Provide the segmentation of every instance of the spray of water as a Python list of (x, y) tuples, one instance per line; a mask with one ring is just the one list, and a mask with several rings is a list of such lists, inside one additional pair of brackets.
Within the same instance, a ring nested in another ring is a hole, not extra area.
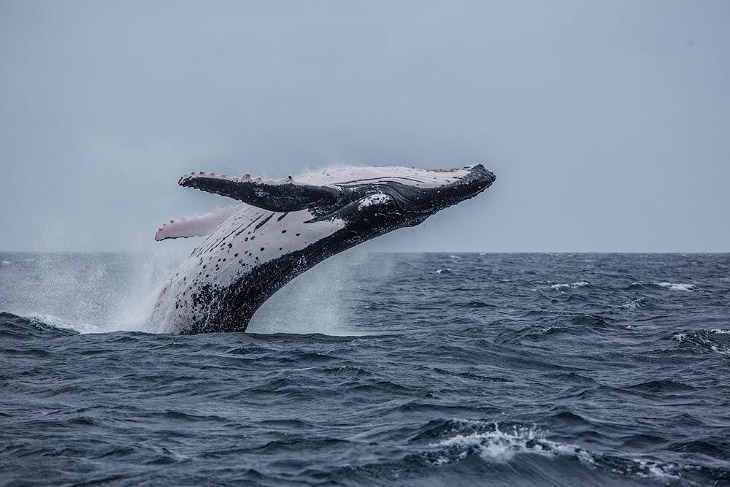
[(48, 253), (16, 254), (5, 269), (8, 285), (0, 295), (0, 310), (35, 319), (44, 323), (71, 329), (84, 333), (118, 331), (122, 330), (149, 331), (149, 317), (161, 287), (181, 258), (178, 252), (169, 252), (146, 254), (110, 253)]
[(348, 305), (348, 294), (353, 290), (354, 269), (358, 266), (362, 265), (367, 253), (358, 247), (330, 258), (294, 279), (267, 301), (254, 315), (247, 331), (254, 333), (318, 333), (328, 335), (348, 336), (364, 334), (347, 322), (353, 311)]
[[(159, 332), (159, 328), (149, 320), (160, 292), (174, 270), (186, 256), (180, 249), (165, 249), (142, 254), (110, 253), (77, 253), (19, 254), (4, 258), (3, 271), (13, 277), (5, 291), (0, 294), (0, 310), (31, 318), (47, 324), (76, 330), (82, 333), (99, 333), (119, 331)], [(357, 312), (353, 301), (361, 285), (360, 280), (370, 272), (366, 262), (368, 251), (367, 246), (351, 249), (327, 260), (290, 282), (262, 306), (252, 319), (248, 331), (254, 333), (315, 333), (347, 336), (365, 334), (351, 319)], [(379, 276), (385, 270), (378, 268)]]

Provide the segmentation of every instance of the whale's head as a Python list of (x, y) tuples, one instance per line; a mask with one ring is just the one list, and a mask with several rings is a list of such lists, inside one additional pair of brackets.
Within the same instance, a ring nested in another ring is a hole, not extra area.
[(314, 208), (319, 218), (327, 218), (336, 215), (353, 225), (363, 225), (371, 231), (378, 230), (388, 231), (397, 227), (417, 225), (436, 212), (475, 196), (490, 186), (495, 181), (495, 175), (480, 164), (460, 168), (429, 170), (410, 168), (369, 168), (379, 175), (374, 177), (370, 174), (359, 174), (357, 178), (336, 184), (338, 192), (330, 201)]

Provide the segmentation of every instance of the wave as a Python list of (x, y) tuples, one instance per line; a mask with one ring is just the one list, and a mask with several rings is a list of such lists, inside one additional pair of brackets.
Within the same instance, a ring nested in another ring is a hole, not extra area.
[[(149, 321), (146, 316), (134, 316), (132, 320), (128, 318), (107, 324), (95, 324), (78, 320), (72, 320), (49, 314), (31, 313), (18, 316), (31, 324), (47, 326), (58, 329), (67, 330), (82, 334), (97, 333), (106, 333), (120, 331), (133, 331), (149, 332), (146, 325)], [(17, 316), (7, 313), (1, 313), (12, 316)]]
[(560, 338), (569, 339), (577, 337), (584, 337), (597, 334), (609, 334), (614, 332), (618, 327), (612, 318), (598, 315), (575, 315), (573, 316), (566, 316), (558, 320), (540, 322), (517, 329), (507, 330), (499, 334), (497, 338), (498, 343), (518, 343), (524, 341), (534, 342), (559, 339)]
[(87, 323), (80, 323), (74, 322), (52, 315), (32, 314), (24, 317), (34, 323), (39, 323), (56, 328), (74, 331), (80, 333), (97, 333), (102, 331), (98, 326)]
[(0, 337), (11, 339), (29, 339), (46, 338), (50, 336), (54, 336), (65, 335), (75, 333), (74, 330), (57, 326), (32, 317), (24, 317), (5, 312), (0, 312)]
[(639, 383), (629, 386), (628, 389), (649, 393), (661, 393), (676, 392), (695, 391), (694, 387), (685, 383), (668, 379), (663, 379), (659, 380), (652, 380)]
[(477, 308), (489, 308), (493, 309), (497, 307), (495, 304), (487, 303), (481, 300), (470, 300), (472, 301), (456, 303), (455, 302), (454, 306), (472, 309)]
[(145, 331), (137, 322), (135, 327), (131, 327), (126, 323), (115, 323), (109, 326), (98, 325), (77, 320), (71, 320), (53, 315), (49, 314), (34, 313), (24, 314), (16, 314), (5, 312), (0, 312), (0, 327), (4, 328), (11, 327), (33, 329), (37, 329), (41, 328), (49, 330), (53, 330), (83, 334), (96, 333), (105, 333), (117, 331)]
[(674, 291), (692, 291), (696, 289), (695, 285), (687, 283), (681, 283), (661, 282), (656, 283), (652, 283), (656, 285)]
[(665, 281), (657, 282), (649, 282), (646, 281), (642, 282), (633, 282), (626, 288), (630, 290), (662, 290), (686, 292), (700, 291), (695, 284), (688, 283), (674, 282)]

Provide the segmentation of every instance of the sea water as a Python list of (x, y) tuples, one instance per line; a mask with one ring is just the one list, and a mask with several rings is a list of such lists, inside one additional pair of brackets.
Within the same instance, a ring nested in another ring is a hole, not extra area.
[(183, 336), (150, 333), (149, 317), (160, 287), (177, 261), (132, 254), (0, 254), (0, 484), (15, 485), (521, 485), (730, 485), (730, 255), (600, 254), (369, 254), (348, 252), (319, 265), (284, 288), (258, 311), (247, 332)]

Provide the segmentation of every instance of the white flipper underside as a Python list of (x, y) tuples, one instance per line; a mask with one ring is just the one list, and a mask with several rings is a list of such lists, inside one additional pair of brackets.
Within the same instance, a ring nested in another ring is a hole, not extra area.
[(205, 236), (211, 233), (225, 221), (238, 211), (244, 206), (239, 204), (234, 206), (228, 206), (224, 208), (216, 207), (210, 212), (200, 216), (184, 217), (178, 220), (172, 220), (162, 225), (157, 231), (155, 235), (155, 240), (159, 241), (167, 239), (183, 238), (197, 236)]

